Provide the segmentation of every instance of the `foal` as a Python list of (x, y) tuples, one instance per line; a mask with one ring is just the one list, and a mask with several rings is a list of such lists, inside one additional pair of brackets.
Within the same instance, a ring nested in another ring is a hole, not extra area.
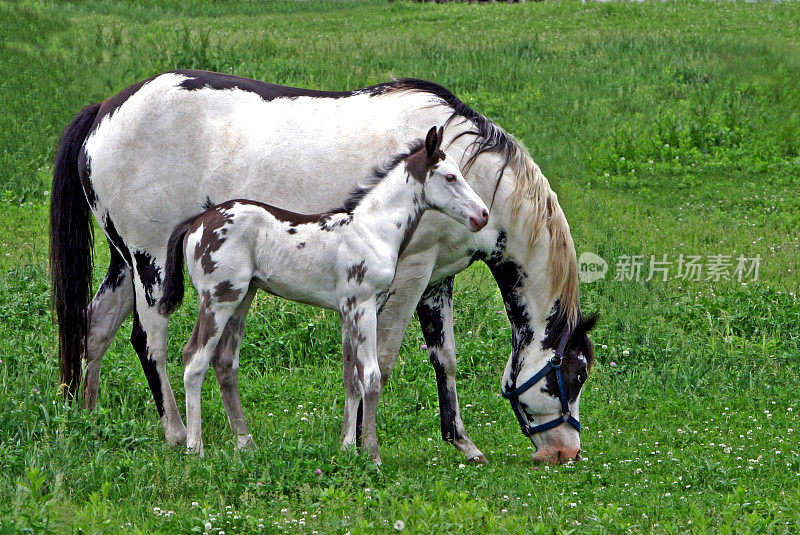
[[(377, 312), (395, 275), (397, 261), (427, 207), (438, 210), (478, 232), (489, 221), (486, 206), (464, 179), (456, 162), (441, 150), (442, 129), (428, 131), (424, 146), (396, 158), (387, 169), (377, 170), (372, 184), (353, 193), (341, 211), (310, 215), (298, 214), (253, 201), (231, 199), (179, 225), (170, 236), (163, 294), (158, 307), (163, 314), (171, 314), (183, 297), (182, 261), (186, 258), (188, 271), (199, 295), (198, 319), (189, 341), (183, 351), (188, 433), (187, 449), (202, 454), (200, 390), (212, 358), (223, 393), (234, 393), (237, 386), (238, 354), (246, 315), (257, 287), (291, 300), (340, 311), (346, 395), (342, 440), (344, 446), (355, 445), (358, 402), (364, 397), (363, 446), (379, 464), (375, 420), (381, 385), (376, 342)], [(237, 447), (242, 448), (253, 442), (237, 395), (223, 395), (230, 424), (237, 437)], [(234, 356), (224, 363), (218, 356), (226, 353)], [(227, 343), (233, 351), (220, 353)]]

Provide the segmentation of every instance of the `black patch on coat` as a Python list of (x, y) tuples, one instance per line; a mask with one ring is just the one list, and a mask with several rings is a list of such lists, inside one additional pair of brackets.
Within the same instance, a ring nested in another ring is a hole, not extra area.
[(115, 246), (109, 241), (110, 261), (108, 271), (98, 292), (100, 294), (112, 292), (118, 288), (124, 283), (127, 273), (128, 268), (125, 263), (121, 255)]
[(108, 211), (106, 210), (103, 220), (103, 227), (109, 241), (117, 250), (121, 255), (125, 262), (129, 267), (133, 267), (133, 261), (129, 249), (115, 227), (114, 223), (110, 216)]
[(434, 284), (427, 287), (420, 300), (416, 308), (422, 332), (429, 350), (433, 348), (442, 348), (444, 341), (444, 334), (443, 317), (441, 313), (442, 307), (449, 306), (452, 300), (453, 284), (454, 277), (451, 276), (441, 280)]
[(133, 95), (147, 83), (158, 77), (154, 76), (127, 87), (108, 99), (102, 102), (97, 116), (91, 130), (95, 130), (102, 120), (106, 117), (110, 117), (118, 109)]
[(346, 273), (347, 281), (355, 280), (357, 284), (361, 284), (367, 271), (365, 264), (365, 260), (362, 260), (359, 264), (354, 264), (347, 268)]
[(161, 267), (157, 265), (148, 252), (137, 250), (133, 254), (136, 265), (136, 273), (144, 288), (146, 301), (149, 306), (155, 306), (156, 300), (153, 296), (153, 290), (155, 286), (161, 284)]
[(434, 368), (437, 384), (437, 388), (440, 412), (440, 424), (441, 434), (443, 441), (450, 443), (463, 438), (458, 431), (456, 424), (456, 408), (457, 399), (454, 390), (450, 388), (447, 383), (447, 377), (443, 365), (438, 357), (437, 350), (429, 351), (429, 358)]
[(484, 251), (468, 249), (466, 253), (470, 255), (470, 263), (481, 260), (488, 264), (499, 262), (504, 254), (507, 242), (507, 236), (504, 231), (500, 231), (496, 240), (495, 245), (491, 251), (488, 254)]
[(359, 94), (367, 94), (371, 96), (381, 95), (393, 89), (394, 85), (392, 82), (378, 84), (361, 89), (346, 91), (324, 91), (290, 87), (227, 74), (199, 70), (181, 69), (170, 72), (190, 77), (179, 84), (181, 88), (188, 91), (204, 89), (223, 90), (237, 89), (257, 94), (266, 102), (280, 98), (310, 97), (317, 98), (331, 98), (335, 99), (349, 97)]
[(522, 291), (528, 276), (520, 265), (509, 259), (486, 261), (499, 287), (507, 314), (512, 327), (512, 355), (510, 379), (513, 383), (504, 385), (506, 391), (512, 391), (516, 386), (516, 378), (521, 370), (522, 362), (521, 354), (524, 349), (534, 342), (534, 331), (531, 325), (531, 317)]
[[(223, 212), (232, 208), (234, 204), (239, 204), (255, 206), (260, 208), (271, 214), (276, 220), (288, 223), (292, 228), (304, 224), (315, 224), (319, 226), (321, 230), (329, 231), (337, 227), (349, 224), (352, 220), (352, 216), (348, 216), (337, 219), (331, 222), (334, 216), (340, 216), (342, 212), (334, 213), (302, 214), (283, 209), (278, 207), (252, 200), (242, 199), (233, 199), (214, 206), (212, 210)], [(289, 229), (289, 234), (294, 234), (293, 229)]]
[(442, 439), (451, 443), (462, 438), (458, 431), (456, 424), (456, 408), (457, 400), (454, 390), (448, 386), (446, 371), (439, 357), (439, 352), (444, 344), (444, 317), (442, 311), (445, 306), (450, 307), (452, 302), (453, 283), (454, 277), (450, 276), (428, 287), (423, 294), (417, 306), (417, 312), (421, 327), (428, 349), (430, 361), (434, 368), (436, 378), (440, 412), (440, 424)]
[(288, 234), (295, 234), (297, 233), (297, 229), (293, 227), (292, 227), (287, 230)]
[(403, 237), (401, 241), (400, 247), (398, 252), (398, 256), (402, 255), (413, 236), (421, 218), (425, 208), (421, 203), (415, 201), (415, 208), (414, 213), (409, 215), (407, 219)]
[(233, 217), (229, 211), (235, 201), (230, 201), (216, 206), (197, 216), (189, 226), (187, 232), (192, 233), (203, 227), (202, 235), (195, 245), (194, 256), (195, 261), (199, 261), (205, 274), (211, 274), (217, 266), (211, 255), (219, 249), (225, 241), (227, 232), (226, 226), (233, 223)]
[(162, 388), (161, 382), (158, 374), (155, 360), (150, 359), (147, 344), (147, 336), (140, 323), (137, 311), (134, 308), (134, 314), (133, 325), (131, 335), (131, 343), (139, 358), (149, 387), (153, 396), (156, 407), (160, 417), (164, 415)]
[(208, 210), (214, 207), (215, 205), (210, 198), (210, 196), (206, 196), (206, 200), (204, 202), (202, 206), (204, 210)]
[(305, 248), (306, 244), (306, 242), (301, 242), (296, 246), (298, 249), (302, 249)]

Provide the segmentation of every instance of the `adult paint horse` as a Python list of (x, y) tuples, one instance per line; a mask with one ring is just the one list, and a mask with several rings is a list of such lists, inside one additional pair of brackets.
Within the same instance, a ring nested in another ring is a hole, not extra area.
[[(529, 388), (511, 401), (522, 422), (534, 425), (553, 420), (567, 405), (572, 417), (577, 418), (581, 389), (592, 360), (592, 350), (580, 312), (576, 257), (569, 228), (554, 191), (524, 148), (501, 129), (436, 83), (404, 78), (354, 91), (326, 92), (286, 87), (219, 73), (178, 69), (140, 82), (104, 101), (84, 108), (65, 130), (56, 159), (51, 205), (51, 270), (58, 323), (62, 379), (73, 397), (78, 392), (83, 352), (87, 360), (84, 399), (87, 408), (95, 405), (102, 357), (124, 318), (134, 312), (131, 342), (142, 363), (168, 442), (185, 443), (186, 433), (165, 370), (168, 319), (158, 313), (168, 236), (179, 223), (226, 199), (245, 198), (276, 204), (296, 212), (315, 213), (342, 204), (346, 192), (371, 171), (369, 162), (382, 161), (402, 151), (409, 137), (424, 137), (423, 125), (444, 124), (444, 148), (459, 159), (467, 181), (491, 208), (490, 224), (476, 235), (436, 213), (426, 214), (402, 256), (378, 324), (379, 358), (384, 382), (393, 368), (405, 330), (416, 307), (438, 382), (442, 436), (472, 460), (486, 461), (482, 453), (467, 436), (458, 407), (455, 377), (456, 363), (452, 307), (452, 276), (479, 259), (488, 264), (500, 288), (512, 327), (512, 350), (503, 378), (503, 390), (509, 394), (545, 367), (562, 344), (561, 382), (553, 369), (544, 376), (541, 388)], [(563, 424), (532, 435), (536, 460), (578, 458), (581, 440), (575, 427)], [(91, 249), (90, 212), (97, 218), (110, 243), (111, 260), (107, 275), (90, 305)], [(430, 234), (448, 224), (449, 231)]]
[[(227, 354), (230, 358), (213, 362), (217, 377), (237, 376), (238, 357), (247, 311), (257, 288), (296, 301), (339, 311), (341, 324), (346, 397), (342, 437), (344, 447), (356, 445), (358, 407), (363, 398), (363, 448), (380, 464), (376, 430), (376, 413), (381, 392), (381, 378), (377, 355), (377, 314), (394, 277), (397, 261), (427, 208), (437, 209), (476, 233), (486, 225), (489, 215), (486, 206), (464, 179), (457, 164), (440, 149), (441, 135), (432, 127), (424, 144), (396, 157), (370, 177), (369, 187), (356, 189), (340, 210), (321, 214), (299, 214), (247, 199), (224, 202), (179, 225), (169, 238), (163, 291), (158, 310), (169, 315), (179, 304), (183, 296), (183, 259), (200, 298), (198, 319), (184, 355), (188, 437), (187, 450), (203, 454), (201, 431), (201, 387), (213, 356)], [(240, 449), (252, 443), (237, 391), (227, 394), (226, 412)], [(228, 351), (218, 351), (221, 343)]]

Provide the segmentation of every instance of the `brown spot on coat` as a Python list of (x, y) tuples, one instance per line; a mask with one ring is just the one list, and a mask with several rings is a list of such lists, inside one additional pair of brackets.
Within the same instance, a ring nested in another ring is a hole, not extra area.
[(355, 280), (359, 284), (361, 284), (367, 271), (365, 264), (365, 260), (362, 260), (360, 263), (351, 265), (346, 271), (347, 281)]
[(191, 359), (198, 349), (206, 345), (212, 336), (216, 335), (217, 329), (214, 312), (211, 309), (212, 300), (211, 293), (206, 289), (201, 296), (198, 312), (198, 318), (190, 338), (183, 350), (183, 359), (184, 367), (188, 365)]
[(406, 169), (409, 174), (420, 183), (424, 183), (428, 173), (431, 168), (440, 161), (445, 160), (445, 154), (441, 149), (437, 149), (431, 158), (428, 157), (424, 147), (409, 156), (406, 160)]
[(203, 229), (202, 236), (195, 246), (194, 255), (195, 261), (199, 261), (205, 274), (209, 274), (213, 272), (216, 266), (216, 262), (210, 256), (219, 249), (225, 241), (227, 232), (225, 225), (233, 223), (233, 215), (227, 211), (233, 206), (232, 202), (226, 202), (208, 210), (196, 218), (189, 229), (188, 233), (196, 232), (202, 225)]
[(228, 279), (217, 284), (214, 289), (214, 296), (218, 302), (232, 302), (237, 301), (241, 293), (241, 290), (234, 288)]

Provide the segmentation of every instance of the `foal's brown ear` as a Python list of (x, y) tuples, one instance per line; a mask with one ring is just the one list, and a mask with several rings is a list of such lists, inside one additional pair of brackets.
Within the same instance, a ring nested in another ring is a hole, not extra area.
[(437, 149), (440, 149), (443, 141), (443, 126), (441, 126), (438, 131), (438, 138)]
[(425, 143), (426, 151), (428, 159), (432, 159), (440, 143), (440, 139), (437, 135), (437, 130), (434, 125), (428, 132)]

